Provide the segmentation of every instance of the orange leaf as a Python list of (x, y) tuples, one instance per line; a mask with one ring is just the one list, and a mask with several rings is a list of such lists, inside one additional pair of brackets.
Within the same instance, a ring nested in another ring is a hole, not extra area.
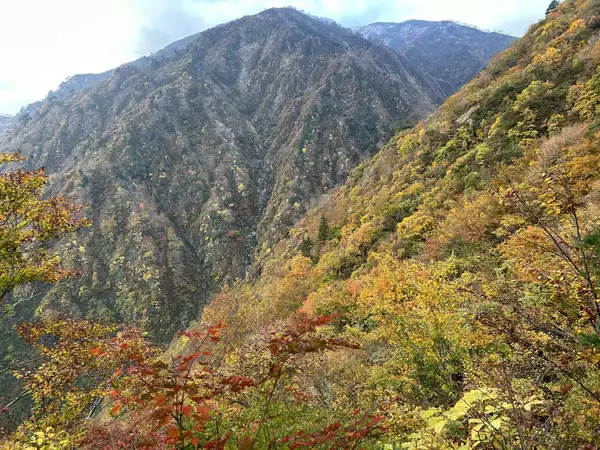
[(97, 347), (96, 348), (92, 348), (89, 352), (90, 355), (93, 356), (101, 356), (105, 355), (101, 348)]
[(172, 419), (170, 415), (169, 414), (165, 414), (159, 424), (157, 428), (160, 428), (168, 424), (171, 420)]
[(181, 409), (182, 413), (188, 418), (192, 417), (191, 416), (192, 410), (193, 409), (192, 406), (188, 405), (184, 405)]
[(158, 406), (163, 405), (165, 404), (167, 399), (165, 395), (159, 395), (155, 397), (154, 400)]
[(117, 415), (122, 406), (121, 403), (116, 403), (114, 407), (113, 407), (111, 412), (113, 416), (114, 415)]
[(167, 435), (172, 438), (175, 438), (179, 437), (179, 430), (175, 427), (170, 427), (167, 431)]
[(193, 446), (196, 447), (199, 443), (199, 438), (197, 437), (193, 437), (190, 441)]

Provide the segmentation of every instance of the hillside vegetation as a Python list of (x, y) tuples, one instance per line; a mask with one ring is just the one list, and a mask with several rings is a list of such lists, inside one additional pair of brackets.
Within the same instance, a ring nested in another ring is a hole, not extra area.
[(8, 115), (0, 115), (0, 135), (7, 131), (10, 127), (12, 125), (13, 117)]
[(33, 414), (4, 445), (5, 449), (60, 448), (295, 449), (299, 448), (448, 449), (594, 449), (600, 447), (600, 141), (600, 0), (566, 0), (506, 51), (492, 60), (485, 70), (421, 124), (397, 134), (369, 161), (358, 164), (342, 187), (330, 191), (279, 241), (276, 233), (259, 242), (246, 280), (231, 282), (204, 308), (197, 323), (176, 338), (165, 354), (135, 328), (106, 326), (70, 319), (21, 325), (20, 333), (42, 356), (44, 364), (20, 375), (34, 402)]
[(57, 286), (42, 296), (40, 311), (80, 315), (94, 320), (139, 324), (158, 341), (169, 341), (175, 331), (195, 320), (199, 310), (225, 282), (245, 277), (257, 247), (267, 247), (284, 236), (291, 225), (324, 193), (344, 182), (350, 170), (362, 160), (371, 157), (398, 127), (413, 125), (433, 111), (446, 96), (439, 83), (414, 68), (390, 49), (374, 45), (353, 32), (286, 8), (265, 11), (200, 33), (184, 50), (144, 65), (117, 68), (110, 77), (68, 97), (49, 97), (35, 114), (0, 138), (0, 148), (24, 151), (33, 167), (45, 166), (51, 176), (51, 184), (71, 199), (87, 206), (93, 226), (62, 247), (63, 259), (87, 275)]
[(362, 349), (330, 352), (295, 379), (317, 404), (332, 410), (383, 407), (388, 426), (384, 443), (410, 448), (594, 448), (600, 444), (600, 310), (598, 305), (600, 136), (600, 1), (568, 0), (491, 63), (481, 75), (446, 102), (429, 120), (395, 137), (375, 158), (352, 172), (349, 182), (295, 226), (290, 238), (279, 243), (260, 261), (261, 275), (257, 280), (232, 287), (221, 293), (203, 313), (204, 322), (224, 321), (229, 324), (224, 353), (253, 341), (264, 325), (287, 321), (297, 313), (338, 317), (326, 333), (358, 343)]

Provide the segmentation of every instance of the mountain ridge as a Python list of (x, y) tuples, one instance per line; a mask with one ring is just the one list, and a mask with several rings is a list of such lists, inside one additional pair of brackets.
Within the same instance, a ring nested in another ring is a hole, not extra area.
[(269, 249), (322, 193), (341, 183), (356, 164), (374, 154), (398, 125), (407, 127), (428, 114), (447, 96), (444, 85), (423, 74), (391, 49), (371, 43), (354, 32), (289, 9), (273, 9), (204, 31), (180, 53), (139, 66), (120, 67), (108, 78), (63, 98), (49, 97), (29, 120), (23, 120), (0, 139), (0, 148), (23, 150), (32, 166), (45, 166), (51, 176), (51, 184), (82, 204), (87, 204), (94, 227), (63, 248), (63, 257), (87, 274), (84, 278), (55, 287), (43, 299), (41, 310), (77, 314), (104, 320), (140, 323), (162, 340), (193, 318), (210, 293), (226, 282), (244, 278), (256, 251)]
[[(57, 89), (49, 94), (49, 97), (63, 99), (72, 94), (87, 88), (96, 83), (108, 78), (113, 74), (115, 70), (122, 69), (129, 67), (143, 67), (159, 60), (171, 57), (179, 51), (183, 51), (186, 47), (197, 39), (205, 30), (178, 40), (149, 55), (141, 57), (133, 61), (123, 64), (116, 68), (99, 73), (77, 74), (71, 76), (62, 82)], [(490, 32), (482, 30), (470, 25), (465, 25), (452, 21), (446, 21), (440, 22), (417, 20), (411, 20), (400, 23), (388, 22), (378, 22), (364, 26), (354, 32), (362, 33), (370, 27), (380, 25), (399, 25), (413, 23), (419, 23), (432, 25), (439, 23), (450, 23), (480, 31), (487, 34), (500, 34), (496, 32)], [(18, 115), (33, 115), (42, 104), (44, 100), (40, 100), (31, 104), (24, 106)], [(346, 28), (332, 20), (326, 18), (309, 15), (308, 16), (325, 24), (334, 25), (349, 30), (351, 28)], [(423, 71), (418, 58), (412, 58), (412, 62)], [(271, 8), (271, 10), (284, 9), (292, 11), (302, 12), (291, 7), (284, 8)], [(434, 76), (444, 83), (448, 82), (452, 84), (452, 81)], [(456, 90), (457, 86), (453, 84), (452, 88), (443, 88), (452, 91)], [(210, 28), (218, 28), (228, 24), (224, 23)], [(465, 82), (469, 80), (464, 78), (460, 82)], [(499, 49), (494, 48), (495, 52)]]
[(484, 31), (477, 28), (452, 21), (434, 21), (411, 20), (400, 23), (386, 22), (378, 22), (360, 28), (358, 32), (370, 39), (384, 43), (406, 57), (428, 74), (450, 84), (455, 91), (472, 79), (488, 62), (494, 55), (505, 49), (514, 41), (514, 37), (502, 33)]
[(385, 26), (393, 27), (397, 26), (417, 24), (424, 25), (446, 24), (450, 24), (475, 30), (485, 34), (492, 34), (519, 39), (502, 30), (491, 30), (482, 28), (472, 24), (460, 22), (461, 21), (449, 19), (445, 20), (439, 20), (409, 19), (400, 22), (382, 21), (375, 22), (357, 28), (358, 33), (360, 30), (367, 29), (370, 27)]

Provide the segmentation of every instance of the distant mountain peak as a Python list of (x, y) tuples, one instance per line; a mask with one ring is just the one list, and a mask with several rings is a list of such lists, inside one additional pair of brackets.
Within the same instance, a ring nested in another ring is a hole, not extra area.
[(357, 31), (365, 37), (371, 40), (383, 43), (401, 54), (428, 74), (452, 85), (455, 91), (473, 78), (478, 72), (486, 66), (491, 57), (508, 47), (516, 38), (497, 32), (489, 32), (453, 21), (436, 21), (410, 20), (401, 23), (385, 22), (374, 23), (361, 28)]
[(371, 29), (386, 29), (401, 28), (409, 26), (444, 27), (442, 26), (457, 28), (466, 28), (486, 34), (498, 34), (511, 37), (512, 39), (516, 39), (516, 38), (506, 33), (499, 31), (488, 30), (471, 24), (449, 19), (437, 21), (433, 21), (418, 19), (410, 19), (402, 22), (375, 22), (365, 26), (360, 27), (357, 31), (361, 33), (366, 32)]

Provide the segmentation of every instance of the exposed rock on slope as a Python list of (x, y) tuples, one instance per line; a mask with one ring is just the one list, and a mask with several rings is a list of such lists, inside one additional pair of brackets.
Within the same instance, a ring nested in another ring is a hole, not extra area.
[(193, 319), (209, 294), (228, 280), (244, 277), (258, 245), (265, 253), (321, 194), (344, 181), (351, 168), (375, 152), (392, 130), (427, 116), (444, 97), (446, 88), (414, 67), (392, 50), (372, 43), (349, 30), (304, 15), (292, 9), (274, 9), (202, 32), (183, 52), (139, 66), (132, 65), (116, 69), (109, 78), (66, 98), (49, 97), (30, 120), (22, 123), (0, 139), (0, 149), (20, 148), (32, 157), (32, 165), (47, 167), (52, 176), (51, 185), (87, 205), (94, 227), (64, 248), (64, 259), (84, 270), (85, 277), (53, 288), (43, 301), (42, 308), (76, 313), (99, 319), (141, 323), (159, 339), (166, 338)]
[(358, 31), (366, 38), (384, 43), (406, 57), (416, 66), (428, 74), (449, 83), (455, 91), (471, 80), (480, 70), (484, 68), (492, 57), (509, 46), (516, 39), (504, 34), (492, 32), (486, 32), (450, 21), (433, 22), (417, 20), (412, 20), (401, 23), (376, 23), (363, 27)]

